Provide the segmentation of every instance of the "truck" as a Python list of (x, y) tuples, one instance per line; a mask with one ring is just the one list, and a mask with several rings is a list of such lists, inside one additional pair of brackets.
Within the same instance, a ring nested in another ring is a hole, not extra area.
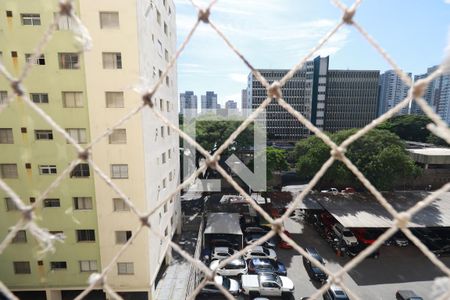
[(243, 293), (252, 297), (263, 296), (287, 296), (293, 293), (294, 289), (294, 285), (291, 279), (285, 276), (280, 276), (276, 274), (272, 273), (261, 273), (256, 275), (242, 275), (241, 279), (242, 283), (242, 289)]

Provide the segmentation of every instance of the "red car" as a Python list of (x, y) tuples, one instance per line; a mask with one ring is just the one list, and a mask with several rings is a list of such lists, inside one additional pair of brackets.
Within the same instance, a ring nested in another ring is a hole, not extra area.
[[(293, 249), (293, 247), (288, 243), (284, 240), (280, 238), (280, 241), (278, 246), (280, 247), (278, 248), (285, 249)], [(291, 237), (290, 233), (286, 230), (284, 230), (283, 233), (289, 237), (290, 239)]]
[(340, 192), (343, 193), (347, 193), (351, 194), (356, 192), (356, 190), (352, 187), (346, 187), (345, 189)]

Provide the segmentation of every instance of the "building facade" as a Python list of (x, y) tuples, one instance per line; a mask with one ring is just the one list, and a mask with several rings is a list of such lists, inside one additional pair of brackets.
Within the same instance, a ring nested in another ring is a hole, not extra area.
[(180, 93), (180, 114), (185, 114), (186, 109), (187, 110), (191, 110), (196, 111), (197, 109), (198, 98), (197, 97), (194, 93), (193, 91), (187, 91), (184, 93)]
[(325, 119), (325, 123), (324, 130), (331, 132), (354, 128), (360, 128), (365, 126), (377, 117), (378, 97), (379, 71), (349, 70), (329, 70), (327, 79), (326, 90)]
[[(380, 75), (379, 90), (379, 102), (378, 115), (381, 115), (390, 110), (407, 97), (409, 88), (395, 72), (394, 70), (389, 70)], [(408, 114), (409, 110), (409, 105), (400, 111), (398, 115), (403, 115)], [(412, 74), (407, 72), (407, 75), (411, 78)]]
[[(56, 31), (24, 83), (30, 98), (68, 132), (76, 141), (85, 146), (128, 112), (142, 103), (142, 97), (129, 89), (145, 77), (151, 84), (158, 80), (175, 50), (176, 41), (175, 18), (175, 5), (169, 0), (150, 3), (143, 0), (122, 1), (116, 0), (74, 1), (75, 10), (93, 37), (94, 46), (90, 52), (80, 53), (72, 32), (74, 24), (66, 17), (61, 18)], [(28, 231), (21, 232), (0, 256), (0, 280), (22, 298), (43, 299), (72, 299), (84, 289), (91, 272), (101, 272), (141, 224), (121, 198), (86, 164), (82, 163), (73, 170), (36, 210), (40, 226), (66, 237), (64, 243), (56, 245), (56, 252), (41, 258), (36, 257), (37, 243)], [(95, 162), (130, 199), (139, 211), (150, 211), (174, 191), (179, 182), (178, 136), (154, 116), (148, 107), (93, 147), (92, 156)], [(16, 191), (26, 204), (33, 203), (77, 155), (72, 146), (29, 108), (21, 99), (15, 98), (3, 112), (0, 121), (0, 177)], [(0, 48), (3, 64), (14, 76), (18, 75), (58, 11), (58, 0), (28, 0), (22, 1), (6, 0), (0, 2), (0, 11), (6, 12), (0, 19)], [(136, 299), (154, 299), (155, 279), (161, 266), (170, 258), (167, 240), (163, 242), (155, 235), (144, 230), (121, 256), (108, 274), (108, 284), (125, 297)], [(171, 70), (154, 98), (154, 107), (177, 125), (178, 119), (176, 70)], [(150, 217), (150, 226), (170, 239), (179, 225), (180, 209), (177, 195)], [(0, 190), (0, 236), (6, 236), (9, 227), (18, 221), (20, 214), (6, 194)], [(8, 81), (0, 77), (0, 103), (11, 93)], [(99, 289), (92, 293), (96, 299), (106, 299), (105, 293)]]
[(217, 94), (212, 91), (207, 91), (206, 94), (201, 96), (201, 106), (202, 112), (205, 110), (216, 109), (220, 109), (220, 107), (217, 102)]
[[(328, 68), (328, 57), (318, 57), (313, 60), (306, 63), (302, 69), (295, 73), (294, 77), (286, 83), (282, 89), (283, 99), (318, 127), (323, 128), (324, 122), (325, 98), (325, 87)], [(302, 138), (309, 136), (310, 132), (306, 127), (300, 124), (298, 120), (285, 110), (274, 100), (268, 107), (266, 111), (266, 124), (267, 136), (269, 141), (295, 142)], [(251, 72), (248, 78), (248, 85), (247, 89), (248, 101), (251, 105), (251, 109), (256, 110), (267, 97), (266, 90)], [(260, 69), (259, 72), (271, 83), (284, 77), (289, 70), (279, 69)]]
[(228, 100), (225, 104), (225, 108), (228, 109), (236, 110), (237, 108), (237, 102), (232, 100)]

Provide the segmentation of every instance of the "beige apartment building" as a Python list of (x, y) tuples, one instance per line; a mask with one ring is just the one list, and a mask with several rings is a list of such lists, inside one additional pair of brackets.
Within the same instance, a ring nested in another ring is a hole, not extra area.
[[(82, 52), (72, 33), (74, 23), (66, 17), (61, 18), (55, 33), (24, 83), (30, 98), (83, 146), (112, 126), (123, 116), (143, 102), (135, 87), (143, 84), (149, 87), (159, 79), (176, 49), (175, 5), (172, 0), (76, 0), (75, 11), (92, 36), (93, 46), (90, 51)], [(56, 245), (56, 253), (40, 258), (36, 255), (37, 243), (29, 232), (21, 231), (10, 246), (0, 255), (0, 280), (21, 299), (72, 299), (85, 288), (90, 274), (102, 271), (141, 224), (122, 200), (87, 164), (80, 164), (49, 196), (38, 209), (39, 225), (51, 231), (65, 235), (65, 243)], [(130, 199), (140, 211), (149, 211), (170, 195), (179, 183), (179, 137), (147, 108), (93, 147), (92, 156), (95, 162)], [(0, 116), (0, 177), (17, 192), (26, 204), (33, 203), (41, 193), (77, 155), (72, 147), (17, 97)], [(54, 18), (58, 8), (58, 0), (1, 0), (0, 5), (0, 60), (13, 75), (18, 75)], [(145, 228), (122, 255), (107, 276), (109, 285), (127, 299), (153, 299), (157, 275), (163, 265), (170, 260), (169, 246)], [(175, 67), (168, 75), (154, 98), (154, 107), (174, 123), (178, 124), (177, 75)], [(180, 225), (179, 196), (175, 196), (150, 217), (151, 226), (169, 240)], [(10, 227), (16, 223), (20, 214), (6, 194), (0, 190), (0, 238), (4, 239)], [(0, 77), (0, 104), (4, 103), (11, 91), (7, 80)], [(105, 292), (96, 289), (86, 299), (107, 299)]]

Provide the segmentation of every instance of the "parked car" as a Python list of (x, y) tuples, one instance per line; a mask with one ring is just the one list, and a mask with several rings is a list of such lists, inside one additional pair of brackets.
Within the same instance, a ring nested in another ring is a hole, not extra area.
[[(371, 245), (368, 244), (360, 243), (354, 246), (348, 246), (346, 249), (346, 254), (350, 257), (354, 257)], [(378, 247), (377, 249), (368, 255), (367, 258), (371, 258), (378, 259), (380, 255), (380, 252)]]
[(396, 292), (396, 299), (399, 300), (423, 300), (423, 298), (417, 295), (414, 291), (410, 290), (400, 290)]
[(347, 193), (351, 194), (356, 192), (356, 190), (352, 187), (346, 187), (345, 189), (341, 190), (341, 193)]
[(214, 247), (211, 253), (211, 260), (222, 259), (226, 258), (236, 253), (237, 251), (231, 248), (227, 247)]
[(282, 276), (286, 276), (287, 274), (287, 270), (284, 264), (278, 261), (266, 258), (255, 258), (247, 260), (248, 272), (249, 274), (270, 273), (275, 273)]
[(219, 263), (223, 260), (215, 260), (210, 263), (210, 269), (213, 270), (217, 269), (217, 274), (224, 276), (239, 276), (245, 274), (247, 274), (248, 271), (246, 262), (243, 259), (239, 258), (233, 260), (221, 268), (218, 268)]
[[(233, 295), (237, 295), (240, 291), (240, 287), (239, 282), (233, 279), (229, 279), (229, 278), (218, 275), (216, 275), (214, 279), (217, 284), (221, 285)], [(217, 286), (211, 283), (209, 283), (204, 286), (199, 293), (199, 297), (197, 298), (204, 298), (201, 296), (209, 297), (213, 294), (222, 294), (222, 293)]]
[[(286, 241), (280, 238), (280, 240), (278, 244), (279, 248), (284, 249), (293, 249), (293, 246), (291, 245)], [(289, 232), (285, 230), (282, 232), (286, 235), (290, 238), (291, 238), (291, 236)]]
[(338, 189), (333, 187), (334, 188), (332, 188), (325, 190), (321, 190), (322, 193), (331, 193), (329, 192), (336, 194), (334, 193), (339, 193), (339, 190)]
[(392, 237), (391, 239), (394, 245), (401, 247), (405, 247), (409, 245), (409, 241), (407, 237), (402, 233), (404, 232), (396, 232)]
[(246, 227), (244, 230), (244, 231), (246, 234), (255, 233), (266, 233), (271, 230), (269, 229), (257, 226), (254, 226), (250, 227)]
[(350, 300), (348, 296), (342, 289), (342, 288), (337, 285), (333, 284), (332, 284), (328, 290), (324, 293), (323, 298), (325, 300)]
[[(311, 263), (311, 261), (306, 258), (307, 257), (303, 256), (303, 262), (305, 269), (307, 272), (309, 277), (314, 280), (322, 282), (326, 281), (328, 277), (328, 275), (319, 268)], [(318, 252), (315, 248), (305, 248), (305, 251), (317, 260), (323, 265), (325, 265), (325, 262)]]
[(246, 254), (244, 254), (244, 258), (246, 259), (259, 258), (266, 258), (274, 260), (277, 260), (277, 256), (275, 251), (272, 249), (266, 248), (262, 246), (256, 246), (249, 250), (248, 250)]
[(343, 240), (347, 246), (353, 246), (357, 244), (358, 244), (358, 242), (355, 236), (351, 230), (347, 228), (345, 228), (342, 224), (338, 223), (336, 223), (336, 224), (332, 226), (332, 229), (335, 234), (338, 238)]
[[(252, 244), (258, 240), (266, 234), (267, 233), (251, 233), (246, 236), (244, 240), (245, 240), (245, 244), (248, 245)], [(270, 239), (266, 241), (262, 244), (263, 246), (268, 248), (275, 249), (277, 244), (275, 239), (273, 238)]]
[(271, 273), (262, 273), (257, 275), (244, 275), (241, 277), (242, 285), (242, 290), (244, 294), (249, 295), (253, 297), (262, 296), (287, 296), (293, 293), (294, 289), (294, 285), (291, 279), (287, 277), (283, 276), (279, 276), (275, 274)]
[(226, 247), (235, 249), (239, 248), (239, 245), (236, 244), (231, 242), (231, 241), (224, 239), (215, 239), (210, 241), (210, 246), (211, 248), (220, 247)]

